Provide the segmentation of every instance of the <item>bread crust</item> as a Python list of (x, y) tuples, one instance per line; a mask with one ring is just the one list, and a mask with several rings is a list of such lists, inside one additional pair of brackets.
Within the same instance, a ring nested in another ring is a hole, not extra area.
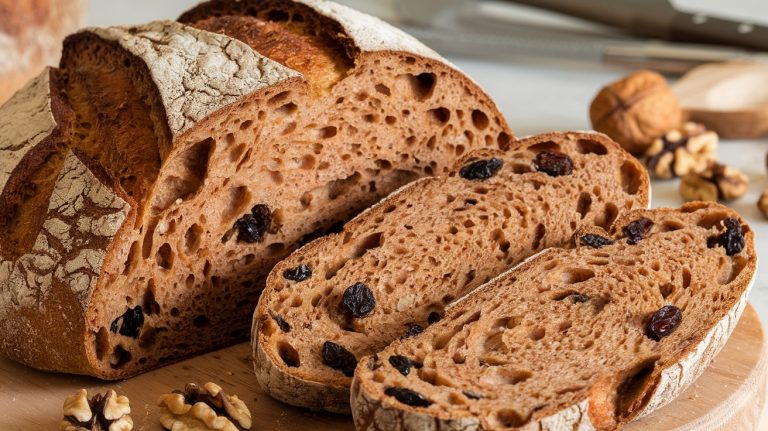
[[(54, 224), (60, 218), (50, 211), (65, 209), (61, 206), (40, 214), (41, 235), (58, 234), (75, 228), (97, 247), (80, 247), (94, 252), (77, 261), (77, 278), (72, 278), (66, 269), (77, 256), (66, 255), (73, 250), (59, 238), (46, 244), (59, 257), (53, 260), (52, 288), (47, 290), (34, 285), (32, 290), (46, 294), (19, 295), (31, 285), (18, 271), (25, 270), (17, 262), (33, 259), (25, 250), (11, 250), (23, 256), (5, 260), (0, 267), (0, 307), (5, 309), (5, 337), (0, 337), (0, 350), (7, 356), (36, 368), (92, 375), (107, 379), (121, 378), (140, 370), (106, 367), (97, 329), (86, 327), (96, 318), (92, 298), (121, 275), (133, 250), (131, 242), (138, 244), (131, 231), (141, 225), (151, 202), (137, 198), (135, 202), (105, 168), (78, 151), (63, 153), (65, 170), (60, 173), (79, 172), (79, 177), (56, 176), (51, 206), (66, 189), (69, 199), (86, 199), (89, 208), (67, 206), (67, 228)], [(223, 119), (236, 115), (235, 110), (267, 94), (271, 96), (286, 90), (304, 90), (305, 83), (301, 74), (259, 53), (240, 40), (169, 21), (162, 21), (140, 26), (85, 30), (70, 37), (64, 45), (72, 54), (62, 62), (62, 70), (52, 70), (76, 76), (78, 44), (107, 48), (108, 55), (118, 51), (121, 63), (126, 58), (125, 68), (149, 83), (149, 100), (143, 100), (161, 135), (166, 148), (160, 148), (160, 165), (195, 145), (193, 131), (220, 128)], [(31, 174), (25, 162), (32, 159), (44, 160), (43, 146), (57, 144), (69, 151), (68, 133), (75, 134), (70, 116), (76, 116), (68, 106), (74, 96), (60, 103), (57, 92), (51, 90), (51, 77), (45, 74), (6, 106), (10, 114), (0, 119), (0, 177), (3, 183), (0, 205), (14, 187)], [(426, 62), (433, 73), (442, 73), (451, 67), (432, 51), (400, 32), (373, 18), (322, 2), (304, 4), (283, 1), (274, 3), (286, 8), (295, 5), (314, 12), (350, 46), (353, 63), (368, 66), (400, 49), (420, 66)], [(511, 138), (508, 127), (491, 100), (463, 74), (455, 74), (456, 80), (469, 86), (466, 90), (481, 96), (478, 108), (485, 110), (495, 120), (492, 129), (501, 128), (506, 141)], [(67, 328), (77, 338), (57, 337), (56, 327)], [(146, 195), (155, 196), (163, 185), (158, 182), (149, 186)], [(19, 310), (17, 296), (23, 297), (26, 309)], [(387, 28), (362, 28), (357, 18), (368, 25)], [(94, 202), (93, 190), (98, 190), (99, 199)], [(65, 275), (55, 279), (57, 269)], [(42, 318), (47, 313), (57, 317)], [(88, 117), (78, 110), (77, 116)], [(20, 130), (25, 136), (13, 135)]]
[[(587, 398), (552, 415), (534, 420), (517, 429), (529, 431), (538, 430), (578, 430), (583, 431), (617, 429), (634, 419), (645, 416), (672, 401), (700, 376), (713, 359), (725, 345), (743, 311), (756, 274), (757, 257), (754, 253), (754, 234), (750, 229), (745, 234), (745, 249), (750, 259), (734, 281), (742, 290), (739, 297), (720, 320), (705, 332), (699, 335), (697, 342), (691, 344), (676, 361), (654, 372), (650, 379), (652, 386), (646, 395), (644, 404), (629, 417), (616, 421), (614, 410), (607, 411), (598, 397), (603, 397), (602, 390), (592, 391)], [(481, 430), (479, 419), (469, 416), (460, 426), (456, 425), (457, 418), (443, 418), (426, 414), (414, 409), (399, 408), (393, 402), (371, 396), (364, 388), (357, 374), (352, 385), (351, 400), (356, 429), (374, 431), (387, 430), (410, 431), (427, 429), (432, 430)], [(735, 212), (721, 205), (712, 203), (693, 202), (684, 205), (679, 209), (635, 210), (620, 216), (613, 225), (612, 232), (618, 236), (621, 228), (631, 221), (652, 213), (691, 212), (699, 210), (712, 210), (744, 222)], [(522, 269), (534, 256), (502, 274), (499, 278)], [(371, 356), (359, 362), (358, 370), (369, 365)]]

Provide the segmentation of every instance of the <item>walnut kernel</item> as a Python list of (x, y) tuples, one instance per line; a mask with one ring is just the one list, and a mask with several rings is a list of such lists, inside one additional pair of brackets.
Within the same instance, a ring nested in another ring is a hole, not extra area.
[(89, 400), (86, 389), (82, 389), (77, 393), (69, 396), (65, 399), (63, 407), (64, 420), (60, 422), (60, 430), (65, 431), (131, 431), (133, 427), (133, 422), (130, 416), (130, 407), (128, 398), (124, 396), (118, 396), (113, 389), (104, 394), (97, 394)]
[(692, 172), (702, 172), (717, 158), (715, 153), (719, 139), (717, 134), (696, 123), (687, 122), (679, 129), (672, 130), (661, 137), (654, 140), (646, 153), (648, 170), (655, 178), (668, 179), (675, 177), (684, 176)]
[(748, 177), (738, 170), (716, 163), (710, 163), (706, 170), (700, 173), (690, 173), (683, 177), (680, 186), (680, 193), (686, 200), (691, 201), (695, 200), (712, 201), (723, 200), (727, 201), (739, 198), (746, 193), (748, 184)]
[(160, 397), (159, 404), (163, 410), (160, 419), (162, 426), (169, 430), (178, 431), (201, 431), (205, 430), (228, 431), (236, 431), (251, 428), (251, 414), (244, 402), (234, 395), (228, 395), (218, 385), (209, 382), (201, 386), (193, 383), (186, 385), (184, 391), (176, 391), (170, 394), (165, 394)]

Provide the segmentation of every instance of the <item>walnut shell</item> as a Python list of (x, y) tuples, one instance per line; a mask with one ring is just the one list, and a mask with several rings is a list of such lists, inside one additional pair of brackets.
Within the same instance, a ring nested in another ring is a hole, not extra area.
[(638, 71), (601, 89), (592, 102), (590, 108), (590, 118), (594, 129), (609, 136), (634, 155), (643, 155), (655, 139), (680, 126), (683, 120), (683, 112), (676, 97), (663, 76), (651, 71)]

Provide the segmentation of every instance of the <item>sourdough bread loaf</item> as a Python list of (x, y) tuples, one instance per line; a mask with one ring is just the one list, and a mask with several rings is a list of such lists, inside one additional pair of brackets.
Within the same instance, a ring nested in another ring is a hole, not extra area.
[(312, 242), (278, 264), (271, 272), (254, 317), (253, 338), (255, 369), (261, 387), (274, 397), (291, 404), (336, 412), (349, 412), (349, 387), (356, 360), (385, 348), (393, 340), (415, 334), (441, 317), (447, 305), (525, 258), (547, 247), (567, 246), (575, 231), (583, 225), (609, 226), (626, 210), (648, 207), (650, 185), (644, 167), (609, 138), (597, 133), (546, 133), (519, 141), (509, 150), (481, 150), (468, 154), (447, 177), (422, 179), (399, 190), (348, 223), (342, 232)]
[(451, 307), (442, 320), (417, 337), (396, 341), (379, 353), (360, 360), (352, 387), (352, 408), (357, 430), (485, 430), (508, 429), (537, 430), (613, 430), (670, 402), (699, 376), (728, 339), (744, 307), (757, 265), (752, 231), (734, 211), (716, 204), (692, 203), (678, 209), (631, 211), (618, 219), (609, 233), (595, 229), (577, 234), (578, 249), (550, 249), (484, 285)]
[(66, 39), (60, 67), (47, 70), (0, 108), (0, 348), (2, 355), (41, 369), (93, 375), (107, 380), (126, 377), (177, 359), (247, 339), (257, 298), (271, 266), (303, 242), (346, 220), (395, 189), (422, 176), (444, 173), (466, 152), (480, 147), (507, 148), (513, 136), (492, 101), (471, 80), (414, 39), (377, 20), (323, 1), (282, 1), (211, 2), (185, 15), (185, 24), (165, 20), (140, 26), (87, 29)]
[(16, 91), (23, 87), (25, 83), (40, 73), (44, 67), (56, 64), (59, 58), (61, 42), (67, 35), (84, 25), (88, 3), (88, 0), (0, 0), (0, 103), (4, 102)]

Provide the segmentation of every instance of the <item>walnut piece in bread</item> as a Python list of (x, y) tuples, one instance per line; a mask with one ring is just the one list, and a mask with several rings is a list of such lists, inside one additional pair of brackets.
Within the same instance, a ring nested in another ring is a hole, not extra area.
[(710, 162), (707, 168), (703, 171), (698, 173), (692, 172), (683, 177), (681, 181), (679, 190), (682, 197), (689, 201), (716, 201), (721, 200), (728, 201), (736, 199), (742, 196), (746, 193), (748, 186), (748, 177), (743, 173), (733, 168), (714, 162)]
[(670, 131), (679, 127), (682, 122), (683, 115), (677, 99), (663, 76), (651, 71), (639, 71), (610, 84), (600, 90), (593, 100), (590, 107), (590, 118), (594, 129), (609, 136), (631, 153), (638, 156), (644, 154), (655, 139)]
[[(384, 431), (449, 430), (616, 430), (634, 419), (648, 414), (673, 400), (696, 380), (726, 343), (744, 309), (757, 267), (753, 230), (732, 210), (719, 204), (695, 202), (676, 209), (638, 210), (623, 214), (609, 231), (591, 227), (585, 231), (609, 239), (597, 247), (588, 243), (572, 250), (551, 248), (480, 287), (448, 309), (442, 320), (414, 337), (396, 341), (379, 353), (360, 359), (352, 386), (352, 410), (357, 429)], [(627, 241), (626, 226), (643, 218), (650, 222), (650, 230), (634, 244)], [(420, 366), (405, 373), (400, 365), (406, 360)]]
[(66, 398), (63, 408), (64, 419), (60, 424), (60, 431), (131, 431), (133, 427), (133, 422), (130, 415), (131, 411), (128, 398), (124, 396), (118, 396), (113, 389), (104, 394), (96, 394), (89, 400), (87, 390), (81, 389), (80, 391)]
[(669, 179), (703, 171), (708, 167), (710, 162), (716, 161), (716, 151), (719, 139), (716, 133), (708, 130), (702, 125), (687, 121), (681, 128), (670, 131), (660, 138), (656, 138), (646, 152), (646, 163), (649, 171), (655, 178), (664, 179)]
[(245, 403), (236, 396), (227, 394), (216, 384), (210, 382), (201, 386), (194, 383), (187, 384), (182, 392), (177, 390), (170, 394), (160, 396), (159, 404), (162, 408), (160, 422), (167, 430), (180, 431), (237, 431), (250, 429), (252, 424), (250, 412)]
[[(84, 29), (66, 39), (60, 67), (49, 69), (0, 108), (0, 354), (40, 369), (93, 375), (105, 379), (121, 379), (179, 359), (248, 339), (254, 309), (270, 268), (304, 242), (344, 222), (398, 188), (421, 177), (442, 174), (468, 152), (480, 148), (508, 149), (514, 137), (492, 100), (471, 79), (407, 34), (377, 19), (325, 0), (247, 0), (202, 2), (179, 21), (160, 21), (138, 26)], [(73, 337), (57, 337), (64, 327)]]

